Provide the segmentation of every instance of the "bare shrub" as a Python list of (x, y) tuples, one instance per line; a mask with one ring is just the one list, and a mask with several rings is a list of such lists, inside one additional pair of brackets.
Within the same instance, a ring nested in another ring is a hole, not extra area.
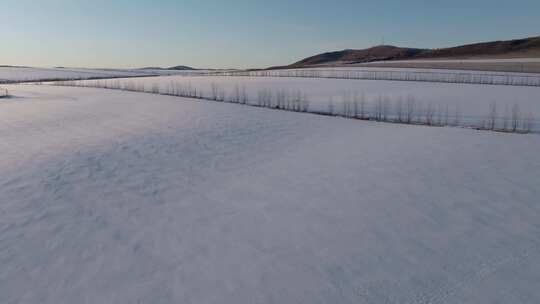
[(225, 89), (220, 89), (218, 92), (218, 99), (216, 100), (223, 102), (225, 101), (226, 97), (226, 93)]
[(437, 111), (436, 115), (437, 119), (436, 123), (438, 126), (442, 126), (443, 124), (443, 117), (444, 113), (443, 106), (440, 104), (438, 104), (437, 107)]
[(496, 126), (497, 112), (497, 106), (496, 102), (492, 102), (489, 107), (489, 111), (487, 125), (486, 127), (491, 130), (494, 130)]
[(343, 104), (342, 115), (345, 117), (350, 117), (351, 115), (351, 108), (352, 110), (351, 101), (351, 96), (349, 92), (344, 92), (342, 98), (342, 106)]
[(235, 103), (239, 103), (240, 101), (241, 95), (240, 88), (238, 84), (236, 84), (231, 95), (230, 100), (231, 102)]
[(510, 119), (510, 113), (508, 105), (505, 105), (505, 109), (502, 123), (503, 123), (502, 129), (504, 130), (508, 130), (508, 127)]
[(529, 133), (532, 131), (533, 125), (534, 120), (532, 112), (529, 112), (525, 118), (524, 121), (524, 128), (523, 126), (524, 132)]
[(414, 96), (410, 95), (407, 98), (405, 115), (405, 119), (406, 123), (410, 124), (414, 121), (416, 113), (416, 102)]
[(194, 98), (192, 97), (197, 97), (197, 89), (194, 87), (193, 87), (191, 83), (188, 83), (187, 88), (187, 97)]
[(352, 117), (357, 118), (358, 118), (359, 114), (359, 96), (358, 92), (355, 92), (353, 96), (352, 105)]
[(284, 109), (289, 111), (293, 109), (294, 103), (294, 93), (289, 91), (285, 91), (285, 98)]
[(433, 106), (431, 102), (427, 102), (426, 108), (424, 113), (425, 121), (426, 124), (431, 126), (434, 122), (433, 119), (435, 111)]
[(269, 89), (266, 91), (268, 92), (267, 97), (267, 107), (273, 107), (273, 103), (274, 97), (272, 96), (276, 95)]
[(383, 99), (381, 95), (378, 95), (375, 106), (375, 118), (377, 121), (381, 121), (382, 120), (383, 104)]
[(520, 109), (518, 104), (514, 104), (512, 108), (512, 114), (511, 121), (512, 131), (515, 132), (517, 131), (519, 127), (521, 113), (520, 115)]
[(453, 125), (455, 126), (459, 126), (461, 124), (462, 116), (461, 109), (459, 104), (457, 104), (455, 105), (454, 118)]
[(444, 122), (443, 120), (444, 126), (448, 126), (449, 124), (449, 106), (447, 103), (445, 107), (444, 118)]
[(385, 96), (383, 99), (381, 115), (382, 115), (382, 121), (388, 121), (389, 119), (389, 117), (388, 117), (390, 113), (389, 113), (391, 106), (391, 101), (389, 97)]
[(218, 85), (214, 82), (212, 82), (210, 86), (211, 86), (210, 98), (215, 101), (217, 101), (219, 96), (219, 89)]
[(401, 123), (402, 122), (403, 122), (404, 115), (403, 108), (403, 98), (400, 96), (397, 101), (396, 104), (395, 113), (397, 122)]
[(160, 89), (158, 84), (154, 83), (152, 86), (151, 91), (154, 94), (158, 94), (160, 93)]
[(308, 112), (309, 110), (309, 99), (305, 93), (302, 94), (302, 99), (301, 103), (302, 107), (302, 112)]
[(9, 97), (9, 93), (8, 89), (4, 88), (0, 88), (0, 97), (2, 98)]
[(263, 89), (259, 91), (259, 102), (260, 106), (265, 107), (271, 107), (272, 101), (272, 94), (271, 90), (267, 89)]
[(276, 93), (276, 106), (274, 106), (278, 109), (284, 109), (287, 97), (287, 95), (285, 91), (283, 90), (281, 90)]
[(291, 106), (292, 110), (297, 112), (302, 111), (303, 101), (303, 95), (301, 91), (299, 90), (298, 90), (294, 92), (291, 97), (291, 101), (292, 105)]
[(260, 89), (259, 91), (258, 89), (257, 96), (257, 105), (261, 107), (264, 105), (264, 90)]
[(330, 96), (328, 103), (328, 114), (330, 115), (334, 115), (334, 105), (333, 96)]
[(240, 103), (243, 104), (247, 104), (249, 98), (246, 89), (247, 88), (243, 85), (240, 90)]
[(360, 115), (361, 119), (364, 119), (369, 118), (369, 115), (367, 115), (366, 110), (366, 97), (364, 92), (362, 92), (360, 96)]

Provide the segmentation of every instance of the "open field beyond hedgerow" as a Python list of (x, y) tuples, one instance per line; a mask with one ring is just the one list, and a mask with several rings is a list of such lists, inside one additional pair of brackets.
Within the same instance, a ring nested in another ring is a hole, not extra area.
[(178, 76), (133, 78), (127, 79), (58, 82), (57, 85), (86, 86), (202, 98), (217, 101), (225, 101), (288, 110), (393, 122), (449, 126), (456, 126), (513, 131), (540, 132), (540, 87), (531, 86), (498, 85), (412, 81), (397, 81), (346, 79), (334, 79), (311, 77), (206, 76)]

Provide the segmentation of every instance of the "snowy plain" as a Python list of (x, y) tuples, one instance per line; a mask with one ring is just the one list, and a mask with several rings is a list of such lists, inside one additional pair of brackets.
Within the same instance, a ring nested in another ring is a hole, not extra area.
[[(406, 63), (410, 62), (429, 63), (436, 63), (440, 62), (445, 63), (499, 63), (525, 63), (523, 64), (532, 63), (540, 63), (540, 58), (510, 58), (506, 59), (430, 59), (402, 60), (394, 60), (390, 62), (395, 63)], [(362, 63), (365, 65), (384, 63), (389, 61), (372, 61), (374, 62)]]
[(344, 98), (352, 98), (354, 94), (364, 95), (368, 111), (374, 112), (378, 98), (389, 99), (389, 112), (393, 113), (399, 103), (403, 104), (410, 97), (415, 99), (418, 117), (429, 106), (433, 108), (437, 114), (442, 114), (448, 109), (450, 116), (454, 116), (457, 111), (465, 125), (481, 126), (490, 113), (491, 104), (496, 104), (498, 126), (502, 126), (502, 122), (511, 116), (511, 110), (514, 105), (519, 106), (521, 117), (531, 117), (531, 129), (540, 132), (540, 87), (441, 83), (406, 81), (361, 80), (353, 79), (298, 78), (290, 77), (249, 77), (237, 76), (233, 77), (217, 76), (164, 76), (162, 77), (146, 77), (105, 81), (83, 81), (77, 83), (91, 85), (104, 85), (111, 84), (142, 86), (146, 90), (150, 91), (153, 86), (158, 87), (160, 92), (165, 93), (170, 91), (177, 85), (196, 89), (206, 96), (210, 96), (213, 85), (224, 92), (226, 96), (232, 95), (236, 87), (245, 88), (250, 103), (257, 103), (258, 93), (262, 90), (268, 90), (275, 94), (281, 91), (292, 93), (299, 92), (304, 93), (309, 102), (310, 111), (327, 112), (331, 102), (335, 112), (343, 111)]
[[(540, 136), (495, 133), (455, 128), (436, 128), (361, 121), (157, 95), (100, 89), (21, 85), (8, 87), (14, 97), (0, 101), (0, 303), (412, 303), (540, 303), (540, 257)], [(317, 90), (317, 83), (304, 79), (299, 80)], [(337, 90), (349, 88), (346, 82), (336, 82)], [(455, 90), (433, 87), (437, 94)], [(460, 90), (474, 94), (474, 87)], [(378, 84), (366, 82), (366, 89)], [(493, 98), (505, 92), (492, 92)]]
[(540, 60), (537, 58), (514, 58), (512, 59), (464, 59), (460, 60), (456, 59), (446, 60), (443, 59), (427, 60), (383, 61), (364, 63), (336, 62), (329, 65), (338, 65), (342, 67), (368, 67), (391, 68), (413, 68), (436, 69), (444, 69), (470, 71), (472, 70), (480, 72), (484, 71), (498, 72), (513, 72), (540, 73)]
[(293, 69), (258, 70), (246, 71), (217, 71), (209, 74), (225, 76), (275, 77), (329, 78), (338, 79), (386, 80), (397, 81), (410, 81), (433, 82), (452, 83), (475, 84), (506, 85), (533, 86), (540, 87), (540, 72), (532, 73), (507, 72), (483, 70), (457, 70), (428, 68), (406, 67), (402, 68), (396, 67), (376, 67), (369, 66), (365, 67), (337, 67)]
[[(375, 64), (375, 62), (372, 63), (364, 63), (360, 66), (345, 66), (331, 67), (333, 66), (325, 67), (302, 68), (292, 69), (287, 69), (267, 70), (267, 72), (279, 74), (281, 72), (292, 72), (296, 71), (303, 72), (316, 71), (328, 73), (327, 76), (332, 76), (331, 72), (347, 71), (351, 72), (358, 71), (362, 71), (383, 72), (387, 71), (400, 72), (426, 72), (446, 74), (464, 74), (487, 75), (500, 75), (523, 76), (539, 76), (540, 73), (507, 72), (503, 71), (490, 71), (459, 69), (461, 70), (444, 68), (426, 68), (402, 67), (404, 68), (388, 66), (390, 67), (370, 66), (370, 64)], [(389, 61), (388, 64), (395, 63), (417, 62), (419, 61)], [(240, 73), (243, 71), (223, 71), (226, 73)], [(266, 71), (252, 71), (255, 73), (261, 73)], [(533, 61), (533, 63), (540, 62), (540, 60)]]
[(203, 70), (191, 71), (153, 69), (98, 69), (76, 68), (42, 68), (26, 67), (0, 66), (0, 83), (19, 82), (28, 82), (48, 80), (56, 80), (104, 78), (121, 77), (133, 77), (148, 76), (169, 75), (173, 75), (205, 72)]

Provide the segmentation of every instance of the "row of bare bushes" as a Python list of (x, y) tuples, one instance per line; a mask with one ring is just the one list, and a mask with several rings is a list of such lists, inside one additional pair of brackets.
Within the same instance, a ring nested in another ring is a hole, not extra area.
[(412, 124), (434, 126), (456, 126), (487, 130), (521, 133), (528, 133), (534, 130), (534, 119), (532, 113), (523, 113), (517, 103), (500, 111), (496, 103), (491, 103), (485, 117), (480, 119), (473, 117), (464, 116), (458, 103), (452, 106), (425, 102), (418, 102), (413, 95), (394, 98), (382, 95), (369, 99), (364, 93), (352, 92), (345, 92), (335, 100), (334, 96), (329, 98), (326, 109), (313, 109), (307, 94), (300, 90), (279, 90), (264, 88), (258, 90), (256, 96), (250, 96), (244, 85), (237, 84), (230, 91), (216, 83), (210, 83), (210, 89), (205, 91), (192, 85), (173, 81), (161, 86), (156, 83), (149, 86), (141, 82), (115, 80), (99, 81), (66, 81), (56, 82), (56, 85), (89, 87), (122, 90), (209, 100), (220, 102), (235, 103), (274, 109), (348, 118), (405, 124)]
[(0, 87), (0, 98), (4, 98), (9, 97), (9, 93), (8, 89)]
[(417, 102), (412, 94), (405, 98), (401, 96), (394, 100), (389, 97), (380, 95), (373, 100), (368, 102), (364, 94), (352, 93), (344, 93), (340, 102), (336, 104), (331, 96), (328, 102), (328, 108), (326, 114), (334, 116), (406, 124), (416, 124), (432, 126), (463, 126), (477, 129), (521, 133), (533, 132), (535, 120), (531, 111), (525, 112), (521, 111), (519, 104), (515, 103), (510, 108), (507, 104), (504, 110), (499, 113), (497, 103), (491, 103), (485, 119), (480, 120), (464, 116), (459, 105), (455, 104), (452, 108), (448, 105)]

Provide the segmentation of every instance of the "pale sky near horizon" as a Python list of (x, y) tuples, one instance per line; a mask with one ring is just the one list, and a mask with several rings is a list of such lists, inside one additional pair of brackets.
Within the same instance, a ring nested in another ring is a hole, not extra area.
[(166, 0), (145, 1), (139, 0), (48, 0), (44, 1), (16, 0), (0, 0), (3, 8), (0, 26), (0, 65), (124, 68), (133, 67), (187, 65), (202, 68), (234, 68), (263, 67), (288, 64), (318, 53), (349, 48), (364, 48), (380, 44), (383, 38), (386, 44), (426, 48), (446, 47), (475, 42), (521, 38), (540, 35), (540, 0), (490, 1), (483, 0), (423, 1), (345, 0), (325, 1), (321, 0), (299, 1), (276, 0), (272, 1), (254, 0), (186, 0), (182, 1)]

